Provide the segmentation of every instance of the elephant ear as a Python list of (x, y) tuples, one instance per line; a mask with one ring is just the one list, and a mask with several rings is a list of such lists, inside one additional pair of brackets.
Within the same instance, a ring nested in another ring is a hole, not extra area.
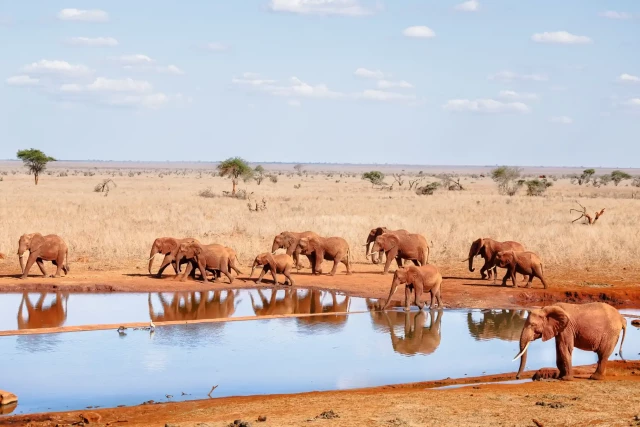
[(203, 250), (202, 246), (193, 244), (192, 248), (195, 255), (198, 256), (203, 252)]
[(160, 241), (159, 240), (158, 248), (159, 246), (159, 251), (164, 254), (171, 253), (178, 246), (176, 241), (173, 239), (164, 239)]
[(30, 252), (37, 250), (43, 243), (44, 245), (44, 237), (39, 233), (35, 233), (31, 235), (30, 239), (29, 248)]
[(470, 256), (472, 257), (476, 256), (480, 254), (480, 251), (484, 244), (484, 242), (482, 238), (478, 238), (480, 239), (475, 240), (472, 244), (470, 252)]
[(424, 285), (421, 274), (420, 273), (415, 267), (409, 267), (408, 271), (407, 272), (407, 283), (411, 283), (415, 286), (419, 286), (424, 287)]
[(267, 253), (265, 258), (267, 259), (265, 261), (269, 264), (270, 268), (273, 273), (277, 273), (277, 268), (275, 259), (273, 255), (269, 253)]
[(546, 341), (560, 334), (567, 326), (569, 322), (569, 318), (565, 310), (564, 310), (558, 306), (548, 306), (543, 309), (545, 316), (545, 323), (543, 327), (542, 340)]
[(391, 250), (399, 245), (399, 237), (393, 234), (386, 234), (384, 240), (385, 246), (385, 251)]

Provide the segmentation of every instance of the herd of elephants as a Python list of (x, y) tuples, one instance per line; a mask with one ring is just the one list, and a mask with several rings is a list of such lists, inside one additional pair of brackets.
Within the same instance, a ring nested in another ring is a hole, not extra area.
[[(369, 303), (375, 322), (383, 322), (390, 328), (394, 349), (405, 348), (407, 352), (432, 352), (439, 345), (441, 310), (435, 319), (431, 311), (431, 327), (411, 332), (417, 321), (424, 323), (423, 310), (425, 304), (421, 299), (423, 293), (431, 296), (431, 310), (443, 307), (441, 295), (442, 277), (437, 268), (429, 262), (429, 246), (424, 236), (404, 230), (390, 230), (385, 227), (375, 227), (369, 233), (366, 240), (366, 254), (376, 265), (386, 256), (383, 273), (388, 273), (391, 262), (395, 258), (398, 268), (394, 273), (389, 295), (384, 304)], [(573, 378), (572, 353), (574, 347), (597, 353), (598, 359), (596, 371), (591, 375), (591, 379), (604, 379), (606, 370), (606, 362), (614, 350), (622, 331), (620, 356), (626, 332), (626, 320), (617, 310), (608, 304), (596, 302), (584, 304), (559, 303), (530, 311), (526, 320), (518, 313), (520, 351), (516, 358), (521, 357), (518, 378), (524, 370), (529, 343), (537, 339), (548, 340), (555, 337), (557, 369), (543, 369), (536, 372), (533, 379), (556, 378), (568, 380)], [(275, 285), (279, 285), (277, 274), (285, 275), (284, 284), (292, 287), (295, 283), (291, 274), (294, 268), (300, 269), (299, 255), (307, 256), (313, 275), (321, 275), (323, 260), (334, 261), (330, 274), (334, 276), (340, 263), (345, 265), (347, 274), (351, 274), (351, 250), (346, 240), (340, 237), (323, 237), (311, 231), (301, 232), (284, 231), (275, 237), (270, 251), (257, 255), (253, 261), (251, 275), (257, 267), (262, 268), (256, 284), (269, 272), (273, 278)], [(150, 275), (154, 259), (159, 253), (165, 257), (156, 275), (160, 277), (168, 266), (172, 266), (181, 282), (189, 275), (195, 279), (196, 268), (204, 282), (209, 281), (208, 272), (212, 273), (211, 280), (216, 281), (223, 273), (232, 284), (234, 277), (231, 273), (241, 274), (236, 252), (231, 248), (216, 244), (205, 245), (193, 238), (160, 237), (153, 242), (148, 262)], [(537, 277), (546, 289), (547, 283), (543, 275), (543, 265), (538, 255), (525, 249), (521, 243), (511, 241), (501, 242), (488, 238), (480, 238), (472, 242), (467, 259), (470, 271), (474, 272), (473, 261), (477, 255), (485, 260), (480, 272), (483, 279), (496, 279), (498, 266), (507, 270), (501, 284), (505, 287), (509, 278), (516, 288), (516, 274), (528, 276), (527, 287), (531, 287), (533, 278)], [(32, 265), (36, 263), (46, 277), (43, 261), (50, 261), (58, 268), (52, 277), (60, 277), (61, 273), (69, 274), (68, 247), (60, 236), (34, 233), (20, 236), (18, 253), (22, 274), (21, 278), (26, 278)], [(288, 288), (285, 299), (289, 305), (287, 314), (313, 313), (313, 307), (321, 313), (342, 310), (333, 292), (333, 310), (327, 310), (317, 300), (320, 291), (309, 291), (306, 302)], [(402, 317), (410, 340), (400, 340), (394, 335), (391, 318), (385, 312), (397, 287), (405, 285), (404, 313), (393, 311), (392, 316)], [(262, 309), (253, 304), (255, 315), (282, 314), (270, 312), (285, 303), (275, 298), (276, 292), (272, 292), (272, 300), (268, 301), (261, 293)], [(216, 291), (210, 306), (214, 311), (232, 310), (234, 293), (228, 291), (225, 299)], [(162, 319), (154, 314), (149, 300), (151, 320), (163, 321), (177, 319), (191, 311), (187, 310), (183, 313), (176, 307), (164, 307)], [(409, 311), (412, 300), (421, 310), (416, 314)], [(206, 311), (206, 305), (189, 300), (191, 305)], [(345, 321), (346, 316), (336, 316), (336, 321)], [(25, 266), (23, 257), (27, 250), (29, 254)], [(412, 261), (414, 265), (404, 266), (405, 261)], [(27, 307), (35, 307), (26, 299)], [(275, 253), (284, 248), (284, 253)]]

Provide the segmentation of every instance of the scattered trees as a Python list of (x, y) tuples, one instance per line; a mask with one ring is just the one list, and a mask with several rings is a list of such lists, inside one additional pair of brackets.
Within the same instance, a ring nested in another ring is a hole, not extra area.
[(32, 149), (19, 150), (17, 153), (17, 158), (23, 161), (25, 167), (27, 167), (29, 171), (29, 174), (33, 174), (35, 181), (35, 185), (37, 185), (39, 180), (39, 176), (46, 168), (47, 163), (52, 161), (56, 161), (56, 159), (52, 157), (48, 156), (40, 150), (35, 149), (31, 148)]
[(617, 187), (621, 181), (631, 179), (632, 177), (631, 175), (623, 171), (619, 170), (616, 170), (611, 173), (611, 179)]
[(217, 166), (220, 176), (228, 176), (232, 181), (232, 196), (236, 196), (236, 190), (238, 182), (238, 179), (242, 177), (245, 181), (251, 178), (253, 174), (253, 171), (246, 161), (239, 157), (233, 157), (225, 160)]
[(253, 178), (259, 186), (265, 177), (264, 172), (265, 172), (264, 168), (260, 165), (259, 165), (254, 168), (253, 173)]
[(510, 196), (514, 196), (523, 183), (520, 179), (521, 168), (502, 166), (491, 171), (491, 177), (498, 185), (499, 190), (501, 194), (506, 194)]

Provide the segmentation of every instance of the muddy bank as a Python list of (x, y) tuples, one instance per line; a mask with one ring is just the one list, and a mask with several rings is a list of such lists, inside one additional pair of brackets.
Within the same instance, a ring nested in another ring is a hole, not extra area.
[[(640, 271), (625, 271), (625, 277), (605, 269), (598, 271), (555, 271), (549, 274), (550, 287), (544, 290), (539, 281), (535, 280), (532, 288), (500, 287), (500, 281), (481, 280), (477, 273), (471, 273), (458, 267), (440, 267), (444, 277), (442, 296), (446, 308), (492, 308), (499, 307), (510, 308), (538, 306), (561, 301), (570, 302), (583, 302), (602, 301), (619, 308), (640, 308)], [(33, 275), (24, 280), (17, 279), (14, 273), (9, 275), (6, 264), (0, 272), (0, 292), (157, 292), (202, 291), (220, 289), (238, 289), (256, 286), (254, 280), (241, 275), (230, 285), (225, 278), (215, 283), (206, 283), (190, 280), (183, 282), (176, 281), (171, 274), (159, 279), (140, 272), (132, 274), (130, 270), (114, 271), (75, 271), (69, 276), (56, 279)], [(341, 270), (334, 276), (313, 276), (307, 268), (294, 275), (298, 287), (339, 291), (348, 295), (372, 298), (387, 298), (393, 274), (381, 275), (380, 267), (369, 264), (354, 265), (354, 274), (346, 275)], [(404, 294), (401, 289), (394, 295), (394, 300), (401, 300)], [(272, 287), (270, 280), (264, 280), (261, 286)], [(524, 285), (519, 281), (518, 286)]]
[[(30, 425), (35, 426), (75, 425), (88, 421), (101, 425), (152, 426), (163, 426), (167, 423), (183, 426), (194, 426), (200, 423), (218, 427), (227, 426), (235, 420), (249, 421), (253, 425), (275, 425), (283, 427), (320, 424), (324, 426), (386, 426), (495, 425), (497, 420), (506, 425), (540, 425), (545, 426), (568, 425), (637, 425), (640, 405), (640, 395), (636, 392), (640, 386), (640, 362), (609, 362), (606, 381), (592, 381), (584, 379), (596, 369), (594, 365), (579, 368), (578, 379), (572, 382), (556, 381), (529, 382), (521, 384), (491, 384), (471, 385), (477, 383), (513, 380), (514, 374), (437, 381), (343, 391), (280, 395), (221, 398), (177, 403), (147, 404), (137, 406), (108, 409), (89, 408), (81, 411), (48, 413), (0, 418), (0, 426)], [(455, 384), (472, 384), (467, 387), (442, 390), (433, 388)], [(256, 420), (266, 418), (263, 424)]]

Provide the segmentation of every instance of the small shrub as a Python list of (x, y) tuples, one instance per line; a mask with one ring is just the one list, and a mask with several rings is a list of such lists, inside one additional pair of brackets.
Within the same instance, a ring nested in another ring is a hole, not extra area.
[(636, 187), (640, 187), (640, 177), (635, 177), (632, 182), (632, 186)]
[(521, 168), (502, 166), (491, 171), (491, 177), (498, 185), (499, 193), (514, 196), (522, 184), (523, 180), (519, 180), (521, 171)]
[(621, 181), (631, 179), (631, 175), (625, 172), (618, 170), (616, 170), (611, 173), (611, 179), (617, 187), (619, 185)]
[(372, 187), (376, 185), (384, 185), (384, 180), (385, 176), (382, 172), (378, 171), (371, 171), (362, 174), (362, 179), (371, 182), (372, 186)]
[(68, 173), (66, 172), (59, 172), (57, 176), (60, 177), (67, 177), (68, 175)]
[(90, 171), (88, 172), (84, 172), (84, 176), (94, 176), (95, 174), (96, 173)]
[(421, 186), (416, 189), (416, 194), (421, 195), (433, 195), (436, 189), (440, 187), (440, 183), (436, 182), (432, 182), (424, 186)]
[(206, 189), (202, 190), (198, 193), (198, 196), (206, 198), (214, 198), (218, 196), (209, 188)]
[(527, 189), (527, 196), (540, 196), (544, 194), (549, 187), (553, 185), (553, 184), (545, 179), (540, 180), (538, 179), (531, 180), (520, 180), (519, 183), (526, 185)]
[(111, 188), (113, 188), (117, 187), (116, 183), (111, 179), (104, 179), (101, 183), (97, 184), (94, 188), (94, 192), (104, 193), (106, 198)]
[(272, 174), (268, 176), (270, 177), (269, 178), (272, 183), (277, 183), (278, 181), (278, 175)]
[(301, 188), (301, 184), (299, 183), (300, 184), (296, 184), (292, 187), (294, 187), (294, 189), (299, 189)]

